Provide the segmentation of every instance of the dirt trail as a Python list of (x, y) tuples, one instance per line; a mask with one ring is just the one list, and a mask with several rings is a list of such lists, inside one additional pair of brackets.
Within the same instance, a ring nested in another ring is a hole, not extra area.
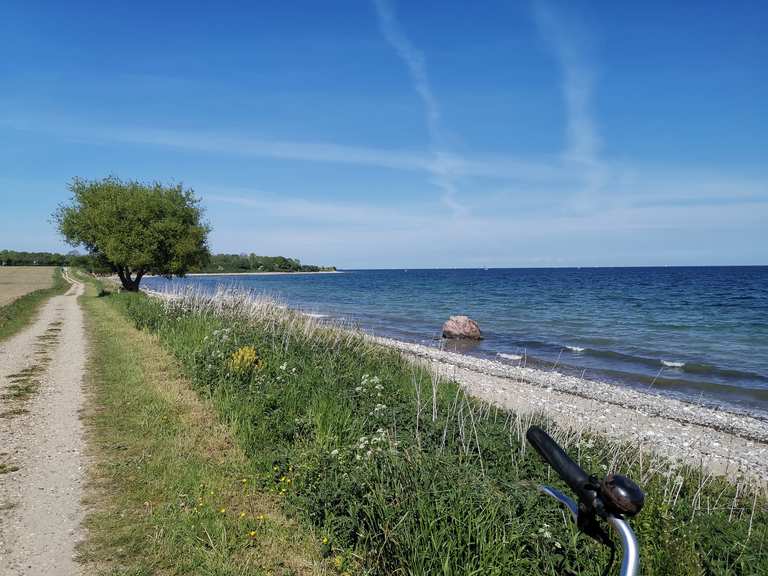
[(83, 315), (76, 298), (83, 292), (83, 285), (68, 278), (73, 285), (66, 294), (51, 298), (43, 307), (35, 322), (23, 331), (0, 345), (0, 576), (70, 576), (80, 572), (74, 556), (82, 519), (81, 494), (84, 476), (83, 433), (79, 412), (83, 403), (82, 383), (87, 351)]

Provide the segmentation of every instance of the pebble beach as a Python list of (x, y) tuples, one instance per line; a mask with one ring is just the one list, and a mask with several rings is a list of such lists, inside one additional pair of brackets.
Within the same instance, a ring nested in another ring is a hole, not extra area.
[(416, 360), (426, 362), (443, 377), (457, 381), (468, 394), (518, 413), (542, 413), (563, 427), (575, 430), (590, 430), (604, 434), (614, 440), (625, 441), (669, 458), (705, 468), (715, 474), (722, 474), (734, 478), (742, 477), (764, 484), (768, 481), (768, 421), (755, 416), (694, 404), (656, 393), (565, 375), (557, 372), (500, 362), (442, 350), (438, 348), (379, 337), (371, 337), (376, 343), (395, 349)]

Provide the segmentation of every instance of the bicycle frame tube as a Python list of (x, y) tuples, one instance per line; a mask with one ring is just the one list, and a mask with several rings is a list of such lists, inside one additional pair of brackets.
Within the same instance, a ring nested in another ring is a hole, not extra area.
[(623, 576), (636, 576), (639, 572), (639, 546), (635, 534), (625, 521), (609, 514), (607, 521), (619, 535), (623, 550), (623, 555), (620, 574)]
[(558, 490), (550, 486), (540, 485), (539, 490), (543, 493), (548, 495), (556, 499), (565, 505), (571, 513), (574, 522), (577, 522), (578, 514), (578, 507), (575, 501)]
[[(635, 534), (625, 521), (612, 515), (608, 515), (607, 521), (620, 537), (623, 554), (620, 572), (620, 576), (637, 576), (639, 573), (639, 546)], [(570, 511), (574, 521), (577, 522), (578, 516), (578, 507), (576, 502), (558, 490), (550, 486), (540, 485), (539, 490), (543, 493), (554, 498), (564, 504)]]

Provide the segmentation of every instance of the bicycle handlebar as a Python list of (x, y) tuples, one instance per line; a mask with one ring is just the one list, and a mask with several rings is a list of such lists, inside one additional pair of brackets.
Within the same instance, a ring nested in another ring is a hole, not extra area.
[(589, 481), (589, 477), (585, 471), (563, 451), (561, 447), (542, 429), (536, 426), (531, 426), (526, 433), (527, 439), (542, 457), (548, 462), (561, 478), (573, 491), (580, 499), (584, 498), (585, 487)]
[[(608, 535), (599, 525), (598, 517), (607, 522), (619, 535), (624, 552), (620, 572), (621, 576), (637, 576), (639, 569), (639, 545), (633, 532), (624, 518), (633, 516), (639, 512), (644, 502), (644, 495), (640, 487), (627, 477), (617, 474), (609, 474), (602, 482), (593, 476), (589, 476), (545, 431), (536, 426), (531, 426), (526, 433), (527, 439), (536, 450), (578, 497), (578, 504), (556, 489), (548, 486), (539, 486), (541, 491), (565, 504), (569, 509), (579, 529), (584, 533), (613, 549), (613, 545)], [(611, 565), (614, 560), (611, 554)]]

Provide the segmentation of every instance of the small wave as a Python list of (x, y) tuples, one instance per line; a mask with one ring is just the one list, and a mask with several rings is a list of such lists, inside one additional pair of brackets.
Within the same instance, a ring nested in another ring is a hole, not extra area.
[(502, 353), (498, 353), (497, 356), (505, 359), (514, 361), (518, 361), (522, 360), (523, 357), (521, 355), (513, 354)]
[(661, 362), (664, 366), (674, 368), (682, 368), (685, 366), (685, 362), (683, 362), (671, 361), (661, 360)]
[(305, 312), (304, 315), (308, 317), (317, 319), (326, 318), (329, 316), (325, 314), (313, 313), (311, 313)]
[(566, 348), (571, 351), (575, 353), (580, 353), (585, 351), (585, 348), (583, 347), (566, 345)]

